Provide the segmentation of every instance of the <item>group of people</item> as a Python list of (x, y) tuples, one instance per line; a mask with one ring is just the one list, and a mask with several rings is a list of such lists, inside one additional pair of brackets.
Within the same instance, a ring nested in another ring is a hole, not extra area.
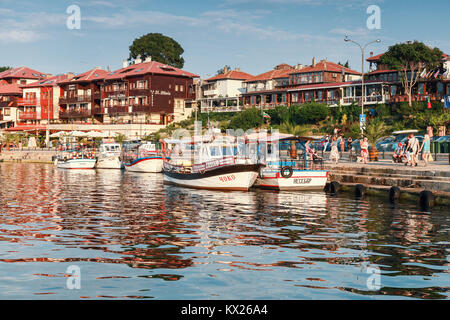
[(394, 152), (393, 158), (394, 162), (399, 163), (405, 162), (405, 166), (418, 166), (418, 155), (422, 152), (422, 158), (425, 163), (425, 166), (427, 166), (429, 161), (432, 159), (431, 152), (431, 136), (428, 132), (424, 137), (422, 144), (420, 144), (419, 140), (411, 133), (408, 138), (405, 144), (399, 143)]
[[(352, 150), (352, 146), (353, 142), (352, 138), (350, 137), (346, 140), (344, 136), (342, 135), (339, 136), (337, 132), (335, 130), (335, 134), (331, 137), (327, 135), (324, 140), (324, 149), (322, 150), (326, 151), (328, 147), (328, 146), (331, 142), (331, 146), (330, 161), (334, 162), (337, 164), (342, 154), (346, 149), (345, 145), (347, 144), (347, 149), (348, 151)], [(340, 153), (339, 151), (340, 148)]]

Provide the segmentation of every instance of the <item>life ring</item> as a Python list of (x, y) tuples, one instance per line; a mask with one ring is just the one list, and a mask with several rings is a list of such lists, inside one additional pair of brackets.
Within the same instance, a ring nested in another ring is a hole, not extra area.
[[(290, 167), (284, 166), (286, 167), (282, 167), (280, 171), (282, 177), (287, 179), (292, 177), (293, 173), (293, 171), (292, 167)], [(286, 171), (288, 171), (287, 175), (286, 172)]]

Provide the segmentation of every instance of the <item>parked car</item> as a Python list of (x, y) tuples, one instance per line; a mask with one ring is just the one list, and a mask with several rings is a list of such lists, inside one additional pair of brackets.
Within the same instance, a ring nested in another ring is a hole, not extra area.
[(382, 151), (387, 151), (386, 148), (395, 141), (395, 137), (393, 136), (388, 136), (390, 137), (385, 137), (377, 141), (376, 146), (377, 150)]

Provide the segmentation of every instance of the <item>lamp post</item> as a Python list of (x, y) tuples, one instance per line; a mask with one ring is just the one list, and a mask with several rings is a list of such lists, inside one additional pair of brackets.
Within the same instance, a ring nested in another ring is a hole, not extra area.
[[(363, 46), (357, 42), (354, 41), (350, 39), (349, 39), (347, 35), (344, 40), (346, 42), (351, 42), (357, 45), (358, 45), (361, 50), (362, 58), (362, 88), (361, 107), (361, 115), (364, 115), (365, 97), (364, 74), (365, 75), (364, 69), (364, 65), (365, 49), (371, 44), (375, 43), (379, 43), (382, 41), (379, 39), (368, 43)], [(363, 129), (361, 126), (361, 133), (363, 136)]]

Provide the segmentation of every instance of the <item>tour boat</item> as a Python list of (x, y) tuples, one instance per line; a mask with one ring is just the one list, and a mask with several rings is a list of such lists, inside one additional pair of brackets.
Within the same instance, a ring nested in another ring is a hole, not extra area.
[(98, 158), (96, 166), (97, 169), (121, 169), (122, 165), (120, 157), (121, 157), (121, 144), (110, 141), (105, 141), (100, 145)]
[(278, 190), (323, 190), (328, 180), (328, 171), (322, 170), (323, 166), (323, 160), (315, 154), (311, 148), (307, 145), (308, 138), (303, 138), (291, 136), (286, 137), (273, 136), (264, 141), (260, 142), (260, 147), (267, 152), (259, 152), (260, 156), (265, 158), (263, 162), (267, 165), (260, 170), (259, 176), (255, 184), (255, 187)]
[(163, 159), (161, 151), (157, 147), (157, 143), (146, 142), (144, 143), (130, 143), (124, 144), (122, 155), (123, 163), (126, 170), (132, 172), (137, 172), (158, 173), (162, 172), (163, 163)]
[[(167, 140), (163, 142), (164, 161), (163, 166), (164, 182), (170, 184), (197, 189), (247, 191), (252, 187), (258, 176), (259, 171), (263, 165), (256, 163), (252, 163), (244, 159), (240, 159), (235, 154), (235, 148), (217, 143), (206, 142), (202, 141), (198, 143), (183, 141)], [(172, 151), (166, 147), (170, 144), (175, 144), (176, 146)]]
[(91, 152), (68, 151), (64, 151), (64, 152), (57, 156), (55, 160), (55, 164), (57, 168), (66, 169), (94, 169), (97, 161)]

